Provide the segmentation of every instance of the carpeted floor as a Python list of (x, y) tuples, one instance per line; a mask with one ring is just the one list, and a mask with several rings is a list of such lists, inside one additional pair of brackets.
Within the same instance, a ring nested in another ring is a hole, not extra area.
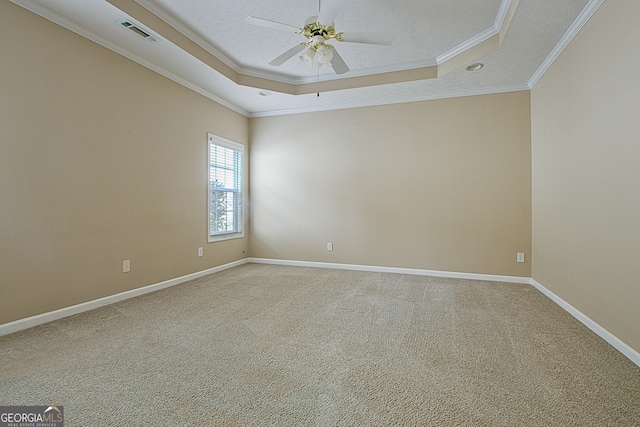
[(629, 426), (640, 425), (640, 369), (531, 286), (392, 274), (248, 264), (164, 290), (0, 338), (0, 405), (64, 405), (66, 426), (388, 426)]

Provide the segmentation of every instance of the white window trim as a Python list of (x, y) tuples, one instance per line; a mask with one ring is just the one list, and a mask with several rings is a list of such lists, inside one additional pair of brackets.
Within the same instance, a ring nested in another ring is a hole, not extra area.
[[(207, 214), (206, 212), (208, 242), (214, 242), (235, 239), (244, 237), (245, 219), (246, 211), (245, 188), (245, 160), (244, 145), (210, 133), (207, 133), (207, 167), (206, 171), (207, 179)], [(210, 216), (211, 195), (210, 188), (210, 143), (228, 148), (233, 150), (238, 151), (242, 154), (242, 167), (241, 174), (242, 186), (241, 193), (242, 197), (241, 199), (242, 207), (241, 211), (240, 228), (240, 232), (230, 232), (213, 235), (211, 235)]]

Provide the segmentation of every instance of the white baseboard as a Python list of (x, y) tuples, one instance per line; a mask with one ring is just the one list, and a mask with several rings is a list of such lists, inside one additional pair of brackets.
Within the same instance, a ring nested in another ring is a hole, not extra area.
[(0, 325), (0, 336), (5, 335), (101, 307), (179, 284), (234, 267), (249, 263), (338, 269), (377, 272), (406, 274), (461, 279), (504, 282), (531, 285), (548, 297), (562, 308), (640, 367), (640, 354), (601, 326), (535, 280), (527, 277), (492, 275), (417, 269), (361, 265), (256, 258), (246, 258), (240, 260), (158, 283), (79, 304)]
[(634, 363), (640, 367), (640, 354), (608, 331), (558, 296), (533, 279), (528, 277), (491, 275), (453, 272), (404, 268), (400, 268), (332, 263), (255, 258), (249, 258), (250, 263), (311, 267), (364, 271), (408, 274), (461, 279), (505, 282), (531, 285), (544, 294), (583, 324), (615, 348)]
[(22, 319), (0, 325), (0, 336), (5, 335), (63, 318), (108, 305), (124, 300), (176, 285), (237, 266), (248, 263), (246, 258), (241, 260), (186, 275), (158, 283), (90, 301)]
[(640, 367), (640, 354), (604, 328), (577, 309), (532, 278), (531, 285), (540, 291), (579, 321), (611, 345), (638, 366)]
[(363, 265), (301, 261), (284, 260), (260, 258), (249, 258), (249, 262), (254, 263), (293, 266), (350, 270), (391, 273), (395, 273), (450, 278), (502, 282), (525, 284), (530, 284), (530, 277), (491, 275), (484, 274), (463, 273), (433, 270), (428, 270), (407, 268), (387, 267)]

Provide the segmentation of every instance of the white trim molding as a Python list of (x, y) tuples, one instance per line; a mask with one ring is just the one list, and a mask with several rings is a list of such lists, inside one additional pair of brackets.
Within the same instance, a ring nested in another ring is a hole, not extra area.
[(241, 260), (186, 275), (158, 283), (112, 295), (83, 303), (44, 313), (0, 325), (0, 336), (6, 335), (74, 315), (112, 304), (121, 301), (187, 282), (207, 275), (248, 263), (246, 258)]
[(460, 279), (502, 282), (531, 285), (546, 296), (603, 339), (635, 364), (640, 367), (640, 354), (614, 335), (564, 300), (533, 279), (528, 277), (492, 275), (416, 269), (345, 264), (271, 259), (259, 258), (249, 258), (248, 262), (252, 263), (307, 267), (351, 270), (375, 272), (395, 273)]
[(547, 71), (591, 17), (602, 4), (605, 0), (591, 0), (554, 48), (537, 70), (532, 76), (528, 82), (528, 87), (532, 89)]
[(541, 292), (566, 311), (588, 328), (603, 339), (635, 364), (640, 367), (640, 354), (614, 335), (567, 302), (538, 282), (532, 278), (530, 280), (532, 286)]
[(530, 285), (545, 295), (584, 325), (611, 345), (640, 368), (640, 354), (621, 340), (557, 295), (532, 278), (526, 277), (480, 274), (406, 268), (319, 262), (257, 258), (251, 257), (154, 284), (49, 312), (37, 315), (0, 325), (0, 336), (16, 332), (84, 312), (112, 304), (121, 301), (173, 286), (211, 274), (249, 263), (304, 267), (405, 274), (471, 280), (501, 282)]
[(407, 268), (348, 264), (285, 260), (261, 258), (248, 258), (251, 263), (306, 267), (349, 270), (388, 273), (393, 273), (461, 279), (526, 284), (530, 284), (530, 278), (525, 277), (465, 273)]
[(435, 100), (484, 95), (522, 91), (530, 91), (529, 87), (525, 83), (505, 86), (496, 86), (485, 88), (472, 89), (435, 93), (430, 93), (413, 96), (409, 96), (394, 100), (384, 100), (374, 101), (370, 100), (350, 101), (344, 104), (335, 104), (323, 106), (313, 106), (260, 112), (248, 114), (248, 118), (255, 118), (316, 112), (348, 109), (355, 108), (409, 103)]
[[(173, 73), (162, 67), (140, 57), (126, 49), (119, 46), (111, 41), (104, 38), (92, 31), (64, 17), (33, 0), (9, 0), (12, 2), (79, 35), (100, 45), (165, 77), (242, 115), (248, 118), (249, 112), (200, 86), (185, 79)], [(128, 16), (123, 15), (123, 19), (126, 18), (133, 22), (137, 21)], [(157, 36), (154, 31), (154, 37), (158, 40), (163, 40), (163, 37)]]

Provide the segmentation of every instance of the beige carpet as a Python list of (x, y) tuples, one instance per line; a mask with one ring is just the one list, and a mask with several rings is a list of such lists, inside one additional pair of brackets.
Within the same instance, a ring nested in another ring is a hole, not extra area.
[(446, 279), (417, 276), (249, 264), (171, 288), (0, 338), (0, 405), (64, 405), (66, 426), (377, 426), (396, 425), (419, 426), (640, 426), (640, 369), (532, 287), (524, 285)]

